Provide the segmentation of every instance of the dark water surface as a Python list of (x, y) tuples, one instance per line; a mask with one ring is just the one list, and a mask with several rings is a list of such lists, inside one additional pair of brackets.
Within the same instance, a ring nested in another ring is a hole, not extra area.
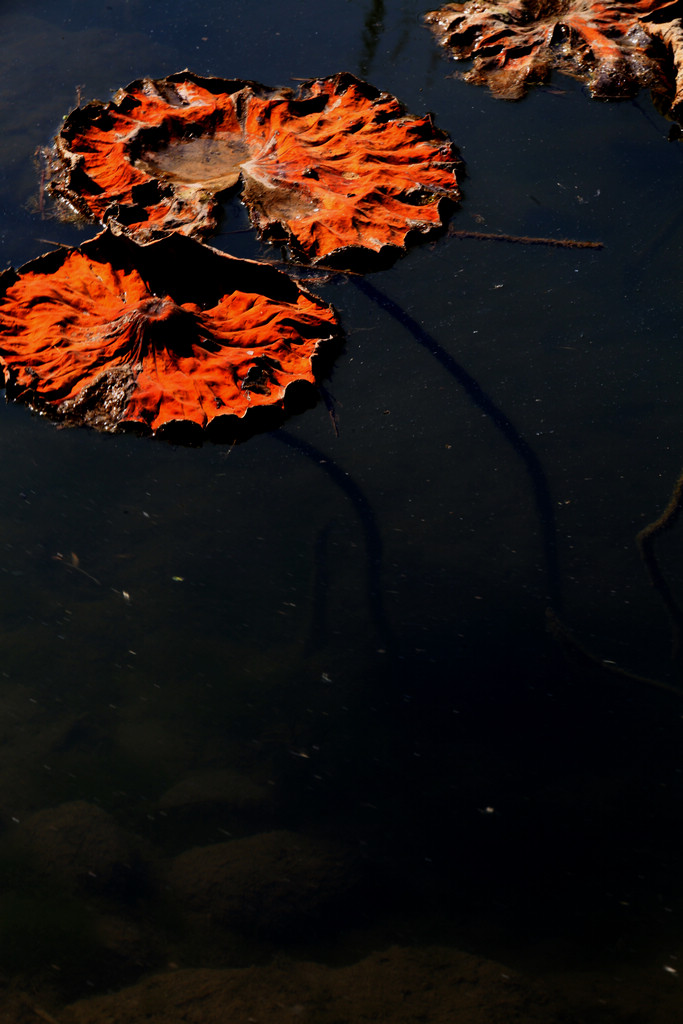
[[(683, 715), (666, 608), (647, 577), (634, 537), (664, 509), (682, 466), (680, 316), (683, 154), (646, 96), (619, 105), (591, 102), (579, 84), (561, 77), (513, 105), (455, 79), (420, 20), (426, 6), (416, 0), (168, 3), (5, 0), (2, 7), (0, 231), (4, 264), (19, 265), (58, 243), (78, 244), (96, 229), (65, 224), (38, 209), (37, 147), (48, 144), (78, 96), (103, 99), (138, 76), (160, 77), (181, 69), (276, 84), (348, 70), (397, 95), (416, 114), (429, 110), (460, 147), (469, 172), (453, 229), (602, 241), (604, 250), (572, 250), (441, 237), (359, 286), (339, 278), (315, 286), (339, 310), (348, 339), (327, 386), (336, 403), (338, 438), (324, 403), (244, 445), (192, 448), (55, 427), (20, 407), (0, 406), (2, 485), (0, 493), (0, 996), (9, 1000), (5, 1019), (100, 1020), (65, 1004), (133, 984), (154, 973), (312, 962), (339, 970), (389, 948), (425, 952), (415, 983), (433, 991), (429, 950), (436, 946), (502, 964), (551, 993), (545, 1014), (506, 1018), (491, 991), (481, 1019), (444, 995), (439, 1011), (459, 1020), (669, 1021), (681, 1012)], [(216, 244), (238, 255), (280, 257), (246, 232), (238, 214), (228, 209)], [(321, 996), (313, 1009), (304, 985), (299, 999), (269, 1019), (370, 1020), (358, 1010), (335, 1014)], [(673, 593), (683, 593), (683, 551), (679, 527), (658, 542), (660, 564)], [(546, 628), (551, 603), (561, 625)]]

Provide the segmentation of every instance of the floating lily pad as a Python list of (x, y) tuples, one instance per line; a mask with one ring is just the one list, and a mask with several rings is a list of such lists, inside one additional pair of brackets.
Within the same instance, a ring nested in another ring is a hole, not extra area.
[(545, 79), (554, 69), (584, 80), (595, 98), (624, 98), (632, 96), (643, 87), (664, 91), (670, 72), (665, 66), (664, 47), (653, 45), (653, 39), (661, 36), (663, 27), (652, 20), (652, 16), (673, 5), (677, 0), (638, 0), (615, 2), (600, 0), (501, 0), (490, 2), (470, 0), (463, 3), (448, 3), (426, 15), (425, 19), (439, 42), (458, 60), (473, 59), (473, 67), (464, 77), (468, 82), (487, 85), (496, 96), (506, 99), (520, 99), (530, 83)]
[(93, 102), (70, 113), (54, 144), (50, 190), (71, 209), (102, 222), (115, 219), (142, 240), (171, 229), (204, 237), (216, 230), (217, 195), (239, 188), (252, 222), (263, 237), (288, 244), (296, 257), (315, 262), (343, 254), (343, 263), (363, 254), (403, 250), (411, 236), (422, 236), (442, 226), (447, 207), (459, 200), (458, 177), (463, 166), (449, 137), (434, 126), (430, 116), (410, 116), (399, 101), (346, 73), (305, 82), (297, 90), (271, 89), (257, 83), (202, 77), (183, 71), (160, 80), (142, 79), (119, 91), (110, 103)]
[(182, 427), (241, 423), (252, 410), (283, 412), (287, 389), (300, 382), (314, 383), (320, 349), (341, 334), (334, 309), (303, 290), (286, 275), (267, 265), (236, 259), (179, 234), (143, 245), (107, 229), (78, 249), (60, 249), (0, 276), (0, 366), (4, 373), (8, 396), (65, 423), (88, 425), (107, 432), (132, 428), (151, 433)]

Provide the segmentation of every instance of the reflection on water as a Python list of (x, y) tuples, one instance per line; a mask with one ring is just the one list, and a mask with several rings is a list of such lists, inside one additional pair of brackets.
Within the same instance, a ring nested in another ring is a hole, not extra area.
[(359, 61), (359, 71), (362, 76), (367, 76), (370, 72), (383, 33), (386, 4), (381, 0), (373, 0), (368, 6), (368, 10), (365, 19), (364, 30), (362, 34), (363, 51)]
[[(189, 6), (117, 0), (100, 8), (62, 0), (5, 5), (3, 16), (1, 231), (5, 261), (17, 266), (54, 244), (77, 244), (95, 229), (40, 216), (34, 160), (80, 93), (102, 99), (140, 75), (162, 76), (181, 69), (285, 85), (293, 78), (369, 69), (374, 85), (395, 92), (415, 114), (429, 109), (462, 148), (469, 175), (456, 229), (602, 241), (604, 250), (558, 250), (447, 236), (413, 250), (393, 268), (355, 285), (340, 275), (309, 285), (338, 308), (349, 337), (319, 406), (242, 445), (188, 448), (56, 428), (19, 407), (2, 405), (0, 786), (0, 1004), (7, 1020), (106, 1021), (369, 1020), (671, 1021), (681, 1013), (681, 711), (667, 609), (651, 584), (634, 539), (665, 507), (681, 467), (679, 386), (680, 152), (646, 98), (625, 104), (593, 104), (570, 79), (507, 106), (454, 78), (423, 27), (419, 3), (332, 2), (314, 16), (308, 3)], [(216, 244), (237, 255), (273, 257), (228, 205)], [(680, 523), (656, 539), (658, 563), (672, 594), (681, 594)], [(554, 632), (545, 629), (550, 604), (559, 616)]]

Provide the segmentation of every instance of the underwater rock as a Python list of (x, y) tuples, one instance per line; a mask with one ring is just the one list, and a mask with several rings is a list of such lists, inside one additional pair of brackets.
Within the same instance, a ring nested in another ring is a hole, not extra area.
[(24, 852), (34, 870), (70, 890), (78, 890), (126, 899), (135, 895), (146, 886), (146, 874), (136, 839), (119, 826), (109, 814), (95, 805), (81, 799), (36, 812), (18, 825), (12, 837), (14, 846)]
[(253, 832), (256, 823), (272, 811), (273, 788), (258, 784), (246, 776), (227, 769), (207, 769), (192, 772), (165, 791), (159, 799), (155, 819), (158, 841), (175, 849), (187, 849), (189, 842), (199, 846), (230, 836), (238, 836)]
[(305, 934), (321, 925), (325, 914), (351, 892), (358, 882), (358, 866), (348, 852), (318, 839), (313, 839), (285, 830), (277, 830), (227, 842), (192, 848), (176, 857), (170, 868), (168, 879), (173, 894), (183, 900), (192, 911), (232, 928), (242, 929), (266, 937), (280, 937)]
[(269, 793), (267, 787), (258, 784), (246, 776), (226, 769), (208, 769), (190, 773), (167, 790), (159, 799), (158, 807), (167, 813), (172, 812), (183, 813), (219, 806), (231, 811), (244, 811), (258, 808), (268, 801)]
[(588, 1019), (551, 998), (545, 990), (502, 964), (443, 947), (429, 946), (421, 948), (391, 948), (375, 952), (355, 964), (333, 967), (318, 963), (297, 962), (280, 957), (274, 965), (229, 969), (189, 969), (154, 975), (122, 991), (76, 1002), (65, 1008), (59, 1019), (67, 1024), (161, 1024), (182, 1020), (186, 1024), (223, 1024), (227, 1021), (251, 1021), (272, 1024), (337, 1024), (341, 1021), (363, 1024), (380, 1021), (399, 1024), (517, 1024), (573, 1024)]

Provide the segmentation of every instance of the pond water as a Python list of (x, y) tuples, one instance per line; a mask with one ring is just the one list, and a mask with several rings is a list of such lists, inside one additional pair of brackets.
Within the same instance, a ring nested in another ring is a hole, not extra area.
[[(40, 201), (36, 149), (48, 144), (78, 97), (103, 99), (136, 78), (183, 70), (281, 85), (346, 69), (397, 95), (414, 114), (429, 111), (460, 147), (467, 169), (463, 199), (447, 233), (359, 283), (339, 275), (308, 285), (338, 309), (348, 340), (325, 386), (334, 405), (338, 437), (325, 402), (244, 444), (189, 447), (57, 427), (20, 406), (0, 406), (4, 480), (0, 498), (0, 864), (0, 999), (7, 1021), (250, 1020), (671, 1021), (681, 1013), (683, 715), (670, 615), (639, 554), (635, 535), (665, 509), (682, 466), (680, 320), (682, 151), (646, 95), (625, 103), (594, 103), (579, 82), (559, 77), (515, 104), (460, 81), (420, 21), (427, 6), (415, 0), (166, 3), (5, 0), (2, 11), (0, 230), (4, 264), (15, 267), (60, 244), (79, 244), (97, 229), (61, 222)], [(237, 209), (227, 207), (215, 245), (236, 255), (279, 260), (279, 252), (256, 240)], [(673, 597), (683, 589), (683, 546), (676, 526), (656, 541), (660, 568)], [(598, 241), (604, 248), (586, 250), (464, 239), (453, 230)]]

